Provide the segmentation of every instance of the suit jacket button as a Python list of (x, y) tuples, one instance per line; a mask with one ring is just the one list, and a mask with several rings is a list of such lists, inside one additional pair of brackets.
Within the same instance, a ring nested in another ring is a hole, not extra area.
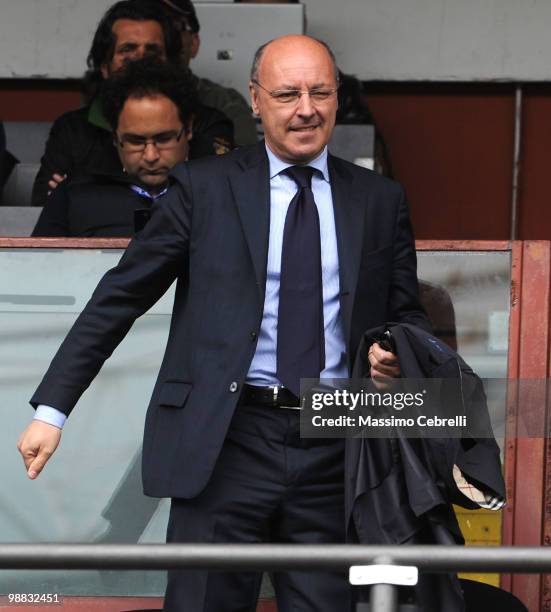
[(235, 393), (238, 389), (238, 383), (235, 381), (234, 381), (230, 384), (229, 389), (229, 391), (233, 393)]
[(252, 341), (255, 341), (257, 337), (257, 333), (255, 331), (251, 331), (253, 332), (250, 332), (250, 337)]

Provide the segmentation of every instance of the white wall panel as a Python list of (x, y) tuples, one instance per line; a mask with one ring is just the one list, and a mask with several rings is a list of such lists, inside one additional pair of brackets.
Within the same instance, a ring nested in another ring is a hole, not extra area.
[(106, 8), (114, 2), (110, 0), (0, 0), (0, 77), (16, 77), (20, 78), (37, 77), (57, 78), (80, 77), (86, 69), (86, 58), (96, 26)]
[[(365, 79), (405, 80), (551, 80), (551, 2), (547, 0), (340, 0), (306, 0), (308, 31), (332, 44), (342, 69)], [(94, 29), (101, 15), (112, 0), (0, 0), (0, 77), (78, 77), (85, 70), (85, 59)], [(236, 14), (241, 21), (243, 5), (236, 6)], [(203, 22), (203, 30), (208, 32), (208, 23)], [(203, 76), (209, 76), (202, 67)], [(242, 69), (248, 70), (249, 62)]]
[(309, 32), (327, 41), (334, 49), (342, 69), (363, 79), (406, 80), (549, 80), (551, 76), (551, 38), (548, 33), (551, 23), (551, 2), (547, 0), (341, 0), (305, 0)]

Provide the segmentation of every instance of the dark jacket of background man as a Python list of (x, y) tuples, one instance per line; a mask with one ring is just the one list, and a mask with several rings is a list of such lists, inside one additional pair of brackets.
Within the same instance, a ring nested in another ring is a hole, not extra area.
[(128, 179), (96, 175), (73, 181), (67, 185), (61, 184), (47, 201), (48, 213), (40, 216), (33, 232), (32, 236), (63, 237), (131, 237), (135, 231), (135, 215), (143, 211), (149, 213), (153, 204), (152, 200), (141, 195), (132, 190)]

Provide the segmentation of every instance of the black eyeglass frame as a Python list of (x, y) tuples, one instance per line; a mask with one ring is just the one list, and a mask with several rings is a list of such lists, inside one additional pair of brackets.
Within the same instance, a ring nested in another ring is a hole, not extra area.
[(179, 132), (175, 136), (173, 141), (171, 136), (170, 143), (160, 143), (156, 142), (156, 138), (165, 133), (158, 134), (148, 138), (144, 138), (142, 143), (139, 144), (135, 143), (124, 142), (119, 134), (114, 132), (117, 142), (122, 149), (125, 149), (125, 144), (127, 145), (126, 150), (133, 153), (144, 152), (148, 144), (152, 144), (157, 150), (167, 150), (175, 147), (180, 141), (186, 129), (186, 125), (183, 125)]

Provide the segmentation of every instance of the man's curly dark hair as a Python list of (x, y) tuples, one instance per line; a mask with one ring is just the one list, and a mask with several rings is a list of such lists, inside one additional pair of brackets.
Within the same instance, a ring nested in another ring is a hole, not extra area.
[(100, 96), (103, 113), (113, 130), (117, 129), (119, 118), (125, 103), (130, 98), (138, 99), (160, 95), (164, 96), (171, 100), (177, 108), (182, 124), (189, 127), (195, 110), (197, 106), (197, 93), (189, 73), (174, 65), (165, 63), (154, 57), (146, 57), (129, 63), (122, 69), (118, 71), (105, 81), (102, 87)]
[(84, 93), (89, 100), (97, 94), (103, 79), (101, 72), (102, 65), (107, 64), (112, 60), (116, 42), (112, 29), (115, 22), (121, 19), (128, 19), (134, 21), (155, 21), (159, 23), (163, 31), (167, 61), (171, 63), (179, 63), (181, 50), (181, 35), (179, 31), (164, 11), (160, 9), (158, 0), (120, 0), (108, 9), (98, 24), (87, 59), (88, 70), (84, 78)]

